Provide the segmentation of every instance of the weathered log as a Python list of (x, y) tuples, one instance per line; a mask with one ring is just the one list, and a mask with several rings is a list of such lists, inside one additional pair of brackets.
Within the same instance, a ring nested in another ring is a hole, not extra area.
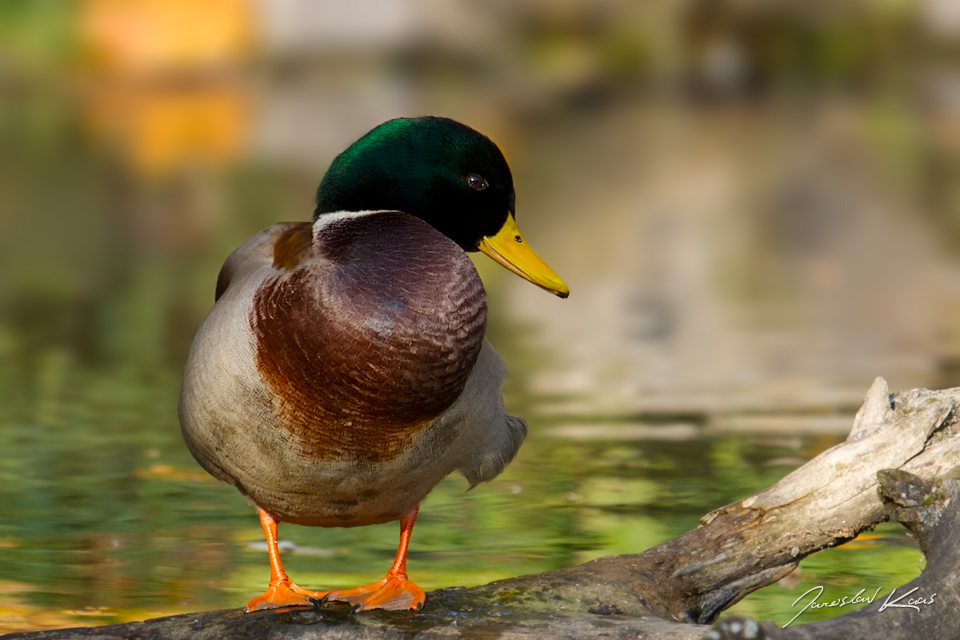
[(918, 578), (893, 590), (884, 598), (876, 600), (858, 610), (837, 618), (783, 629), (770, 624), (740, 619), (725, 620), (706, 636), (712, 640), (812, 640), (858, 638), (882, 638), (886, 640), (949, 639), (960, 638), (960, 616), (956, 615), (960, 602), (960, 481), (955, 478), (960, 473), (952, 472), (953, 477), (931, 480), (925, 480), (904, 471), (888, 470), (879, 472), (880, 496), (889, 517), (903, 524), (918, 542), (927, 560), (926, 568)]
[[(32, 640), (72, 638), (143, 638), (149, 640), (188, 638), (325, 638), (488, 637), (520, 638), (637, 637), (680, 640), (706, 637), (708, 633), (747, 638), (742, 632), (756, 630), (772, 638), (871, 637), (841, 625), (872, 624), (882, 637), (892, 637), (887, 626), (895, 620), (912, 637), (936, 638), (955, 627), (927, 626), (932, 635), (916, 632), (934, 613), (957, 609), (956, 566), (957, 504), (952, 483), (925, 484), (896, 473), (909, 472), (934, 480), (947, 478), (960, 460), (959, 389), (944, 391), (918, 390), (892, 396), (881, 378), (873, 384), (846, 441), (828, 450), (766, 490), (705, 515), (698, 528), (643, 553), (608, 557), (566, 569), (510, 579), (468, 589), (452, 588), (429, 593), (426, 608), (420, 613), (370, 612), (354, 615), (344, 606), (329, 602), (316, 608), (244, 614), (239, 610), (183, 615), (138, 623), (7, 636)], [(779, 629), (768, 623), (732, 622), (712, 630), (702, 625), (747, 594), (788, 574), (804, 556), (851, 540), (859, 533), (891, 516), (903, 519), (928, 551), (928, 567), (922, 577), (943, 595), (926, 616), (857, 611), (832, 621)], [(878, 472), (885, 470), (884, 485), (887, 508), (878, 496)], [(899, 491), (904, 482), (919, 488)]]

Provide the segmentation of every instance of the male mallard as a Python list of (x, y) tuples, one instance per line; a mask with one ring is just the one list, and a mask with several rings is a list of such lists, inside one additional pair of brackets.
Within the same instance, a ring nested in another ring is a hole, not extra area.
[[(495, 478), (515, 455), (527, 431), (523, 419), (506, 414), (500, 393), (506, 367), (485, 337), (486, 301), (484, 288), (466, 252), (479, 250), (514, 272), (562, 298), (570, 290), (529, 248), (515, 225), (515, 198), (510, 169), (498, 147), (479, 132), (447, 118), (426, 117), (386, 121), (337, 156), (318, 188), (314, 222), (278, 223), (261, 231), (232, 252), (219, 273), (214, 306), (197, 333), (187, 361), (180, 395), (179, 416), (185, 441), (198, 462), (216, 478), (232, 484), (257, 506), (269, 551), (271, 574), (267, 592), (248, 601), (247, 610), (306, 604), (317, 597), (345, 601), (358, 609), (419, 609), (426, 602), (423, 590), (407, 579), (405, 565), (408, 541), (422, 500), (443, 477), (458, 469), (472, 485)], [(402, 535), (394, 564), (380, 582), (354, 589), (314, 592), (293, 584), (281, 565), (277, 544), (277, 522), (330, 527), (371, 525), (400, 519)]]

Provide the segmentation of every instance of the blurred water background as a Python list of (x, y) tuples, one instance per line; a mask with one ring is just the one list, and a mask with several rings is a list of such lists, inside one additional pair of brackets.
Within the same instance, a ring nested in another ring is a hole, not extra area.
[[(449, 478), (426, 500), (413, 540), (409, 571), (426, 589), (475, 583), (570, 565), (610, 553), (639, 552), (695, 526), (704, 513), (766, 486), (843, 438), (873, 377), (883, 374), (895, 390), (960, 383), (960, 6), (953, 0), (648, 0), (553, 0), (549, 1), (333, 0), (3, 0), (0, 4), (0, 632), (105, 623), (242, 604), (266, 585), (268, 564), (255, 514), (235, 490), (204, 475), (180, 440), (175, 408), (179, 377), (194, 332), (211, 305), (218, 266), (234, 247), (265, 225), (310, 217), (313, 192), (332, 157), (382, 120), (403, 115), (442, 114), (471, 124), (499, 142), (514, 170), (520, 228), (573, 291), (569, 301), (557, 300), (481, 257), (477, 263), (490, 293), (490, 336), (511, 368), (506, 403), (529, 420), (532, 435), (507, 474), (467, 495), (463, 478)], [(896, 527), (882, 525), (875, 534), (804, 561), (799, 572), (738, 604), (734, 611), (784, 623), (796, 613), (790, 604), (811, 586), (825, 585), (824, 599), (898, 585), (920, 573), (920, 553)], [(280, 527), (288, 571), (304, 587), (348, 587), (380, 578), (393, 557), (396, 525), (349, 530)], [(846, 612), (835, 609), (804, 613), (801, 622)]]

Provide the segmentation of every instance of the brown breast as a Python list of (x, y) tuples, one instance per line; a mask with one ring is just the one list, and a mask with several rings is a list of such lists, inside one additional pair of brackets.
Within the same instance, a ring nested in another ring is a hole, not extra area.
[[(301, 245), (295, 253), (282, 246), (281, 254), (296, 253), (299, 260), (279, 260), (277, 266), (293, 266), (289, 274), (265, 283), (256, 296), (250, 320), (257, 339), (257, 366), (273, 396), (273, 409), (278, 427), (290, 431), (301, 442), (305, 454), (316, 458), (375, 462), (394, 458), (408, 445), (415, 434), (449, 407), (462, 391), (482, 345), (486, 316), (485, 292), (471, 261), (459, 247), (418, 219), (395, 211), (343, 219), (323, 227), (313, 242), (315, 257), (304, 261)], [(282, 241), (300, 245), (290, 237)]]

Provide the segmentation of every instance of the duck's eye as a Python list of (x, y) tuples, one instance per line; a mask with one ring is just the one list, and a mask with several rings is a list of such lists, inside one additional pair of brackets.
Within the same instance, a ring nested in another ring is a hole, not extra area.
[(471, 173), (466, 176), (466, 180), (469, 186), (475, 190), (480, 191), (486, 189), (489, 185), (486, 179), (475, 173)]

